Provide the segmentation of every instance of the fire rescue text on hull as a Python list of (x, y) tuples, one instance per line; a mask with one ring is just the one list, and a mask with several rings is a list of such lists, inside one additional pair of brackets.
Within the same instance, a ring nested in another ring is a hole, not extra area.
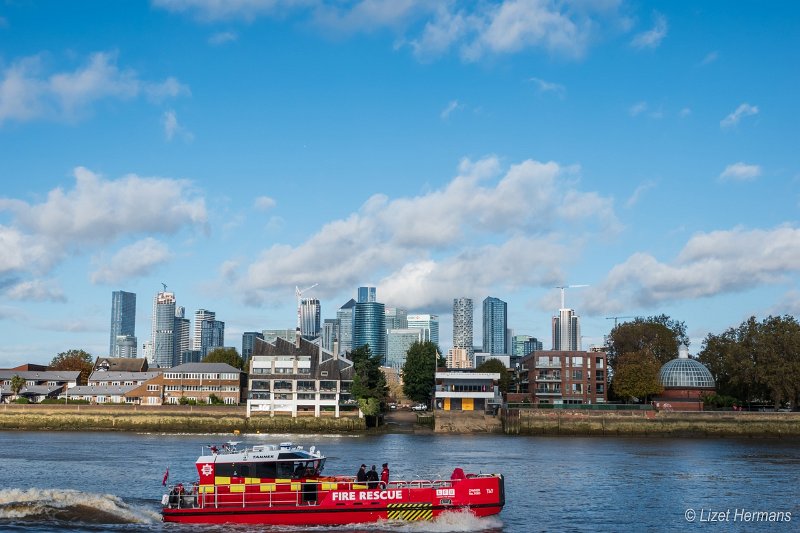
[(505, 502), (503, 476), (498, 474), (464, 474), (460, 468), (455, 469), (451, 479), (411, 480), (391, 480), (387, 483), (357, 481), (353, 476), (325, 476), (321, 474), (326, 458), (312, 446), (309, 450), (287, 443), (276, 446), (257, 446), (239, 451), (233, 442), (219, 448), (211, 446), (209, 455), (201, 455), (196, 463), (200, 480), (188, 488), (179, 484), (163, 497), (163, 521), (186, 523), (234, 523), (292, 525), (337, 525), (374, 522), (380, 520), (432, 520), (444, 512), (468, 511), (479, 517), (500, 513)]

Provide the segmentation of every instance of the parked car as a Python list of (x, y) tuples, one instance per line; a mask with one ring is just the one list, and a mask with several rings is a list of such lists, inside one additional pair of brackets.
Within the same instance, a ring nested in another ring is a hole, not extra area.
[(420, 404), (413, 405), (411, 409), (414, 411), (426, 411), (427, 409), (427, 405), (425, 404), (420, 403)]

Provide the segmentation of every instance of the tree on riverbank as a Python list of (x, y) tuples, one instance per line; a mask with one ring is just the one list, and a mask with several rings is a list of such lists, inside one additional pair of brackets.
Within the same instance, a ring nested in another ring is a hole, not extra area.
[(25, 387), (26, 383), (25, 379), (18, 375), (14, 375), (10, 381), (10, 385), (12, 393), (16, 396), (18, 396), (21, 390)]
[(406, 397), (415, 402), (429, 404), (435, 382), (435, 372), (438, 367), (444, 367), (446, 363), (440, 355), (437, 344), (431, 341), (418, 342), (412, 344), (407, 351), (406, 360), (402, 368), (403, 384), (403, 392)]
[(204, 363), (223, 363), (228, 364), (233, 367), (242, 370), (244, 366), (244, 361), (235, 348), (229, 347), (225, 348), (219, 347), (221, 348), (216, 348), (210, 351), (202, 361)]
[(662, 365), (655, 356), (646, 351), (624, 353), (617, 358), (611, 387), (611, 395), (626, 401), (633, 398), (647, 402), (650, 396), (658, 394), (664, 390), (659, 378), (659, 372)]
[(47, 369), (57, 371), (81, 371), (78, 380), (78, 384), (86, 384), (93, 367), (93, 357), (84, 350), (72, 349), (65, 352), (62, 352), (53, 358)]
[(501, 361), (495, 358), (491, 358), (486, 360), (477, 367), (475, 371), (477, 372), (490, 373), (500, 373), (499, 386), (500, 392), (505, 393), (509, 392), (512, 380), (512, 375)]
[(709, 334), (703, 341), (703, 348), (697, 357), (709, 370), (716, 381), (718, 394), (732, 396), (744, 402), (760, 402), (769, 401), (779, 408), (783, 402), (795, 406), (800, 405), (800, 325), (794, 317), (788, 315), (781, 317), (770, 316), (759, 323), (753, 316), (735, 328), (730, 328), (720, 335)]
[(609, 366), (616, 370), (616, 361), (619, 356), (628, 353), (646, 351), (657, 359), (662, 365), (678, 356), (678, 348), (680, 344), (690, 345), (684, 322), (674, 320), (664, 314), (646, 318), (638, 317), (631, 321), (622, 323), (614, 327), (609, 336), (609, 343), (607, 355), (607, 361)]
[(387, 389), (385, 377), (380, 368), (380, 355), (373, 355), (368, 345), (364, 345), (350, 352), (350, 358), (353, 362), (354, 372), (351, 394), (358, 401), (360, 410), (367, 416), (374, 417), (380, 414), (387, 395)]

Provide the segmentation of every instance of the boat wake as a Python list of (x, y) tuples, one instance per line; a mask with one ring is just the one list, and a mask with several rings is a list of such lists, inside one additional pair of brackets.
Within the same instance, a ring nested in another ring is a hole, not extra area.
[(0, 524), (6, 522), (47, 523), (60, 522), (73, 524), (77, 523), (92, 524), (151, 524), (160, 522), (160, 515), (155, 511), (126, 504), (121, 498), (108, 494), (98, 494), (66, 489), (32, 489), (0, 489)]
[(503, 523), (498, 517), (494, 516), (479, 518), (468, 511), (455, 511), (443, 514), (431, 521), (418, 521), (414, 522), (387, 520), (381, 520), (371, 525), (359, 524), (351, 524), (344, 526), (322, 526), (304, 527), (284, 526), (280, 528), (281, 533), (332, 532), (346, 531), (348, 533), (374, 533), (378, 532), (393, 533), (463, 533), (481, 532), (486, 533), (501, 532), (503, 528)]

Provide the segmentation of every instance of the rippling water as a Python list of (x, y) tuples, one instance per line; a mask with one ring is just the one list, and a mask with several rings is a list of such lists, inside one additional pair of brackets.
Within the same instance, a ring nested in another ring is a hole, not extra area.
[[(797, 481), (800, 476), (800, 442), (772, 440), (708, 440), (548, 437), (470, 436), (393, 434), (332, 436), (252, 435), (237, 437), (246, 446), (290, 440), (298, 444), (316, 445), (329, 457), (325, 474), (354, 474), (360, 464), (390, 463), (393, 479), (447, 477), (456, 465), (470, 472), (502, 472), (506, 479), (506, 507), (500, 515), (482, 520), (460, 514), (435, 523), (386, 523), (373, 527), (260, 528), (264, 531), (354, 531), (421, 532), (634, 531), (795, 531), (800, 530), (800, 508)], [(195, 480), (194, 462), (204, 444), (225, 442), (230, 435), (148, 435), (125, 433), (0, 432), (3, 463), (0, 472), (0, 531), (41, 532), (57, 531), (170, 532), (259, 531), (254, 527), (186, 526), (160, 523), (159, 505), (164, 471), (169, 466), (170, 482)], [(791, 522), (757, 522), (743, 512), (791, 513)]]

